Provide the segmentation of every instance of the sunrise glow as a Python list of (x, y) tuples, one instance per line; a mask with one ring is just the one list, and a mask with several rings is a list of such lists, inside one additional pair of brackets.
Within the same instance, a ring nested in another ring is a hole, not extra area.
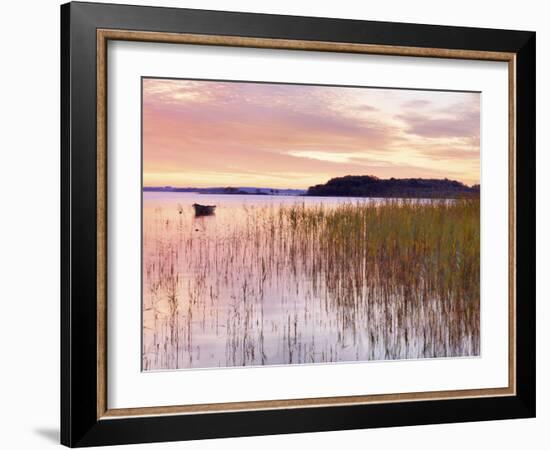
[(144, 186), (207, 187), (244, 186), (303, 189), (334, 177), (348, 175), (375, 175), (381, 178), (404, 178), (413, 177), (454, 179), (470, 185), (480, 183), (480, 94), (467, 93), (234, 82), (197, 81), (144, 78), (143, 83), (143, 130)]

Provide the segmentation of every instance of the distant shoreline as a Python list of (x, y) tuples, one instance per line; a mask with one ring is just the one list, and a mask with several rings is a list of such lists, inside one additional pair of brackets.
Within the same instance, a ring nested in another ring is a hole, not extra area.
[(251, 195), (284, 196), (337, 197), (373, 198), (420, 198), (431, 199), (476, 198), (480, 195), (480, 184), (469, 186), (456, 180), (444, 179), (405, 178), (400, 179), (396, 178), (384, 179), (369, 175), (364, 176), (348, 176), (333, 178), (325, 183), (312, 186), (307, 189), (291, 189), (244, 187), (208, 187), (204, 188), (161, 186), (143, 186), (143, 192), (173, 192), (224, 195)]
[(205, 188), (177, 187), (168, 186), (160, 187), (151, 187), (147, 186), (143, 188), (143, 192), (176, 192), (187, 193), (233, 195), (255, 195), (278, 196), (302, 196), (306, 194), (307, 190), (303, 189), (283, 189), (267, 188), (245, 187), (229, 187), (217, 188), (219, 187)]

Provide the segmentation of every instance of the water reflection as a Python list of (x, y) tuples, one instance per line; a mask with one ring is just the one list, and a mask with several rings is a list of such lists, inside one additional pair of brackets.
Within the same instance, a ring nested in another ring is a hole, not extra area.
[[(408, 209), (393, 205), (376, 208), (378, 200), (240, 195), (212, 195), (169, 193), (144, 193), (143, 210), (143, 369), (150, 370), (396, 359), (478, 355), (479, 351), (479, 206), (441, 204), (432, 208), (425, 202), (417, 202)], [(214, 215), (195, 217), (192, 203), (217, 205)]]

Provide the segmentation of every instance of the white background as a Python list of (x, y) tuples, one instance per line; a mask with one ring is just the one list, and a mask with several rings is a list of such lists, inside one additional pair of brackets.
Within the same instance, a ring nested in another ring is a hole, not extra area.
[[(3, 23), (1, 30), (2, 66), (0, 73), (1, 149), (0, 153), (2, 212), (0, 249), (2, 256), (2, 314), (0, 324), (0, 340), (2, 344), (0, 396), (0, 447), (39, 449), (55, 445), (58, 440), (59, 405), (59, 69), (59, 2), (51, 0), (6, 3), (2, 9)], [(550, 327), (542, 328), (548, 318), (548, 285), (544, 285), (550, 266), (544, 255), (550, 252), (550, 239), (539, 231), (550, 227), (549, 203), (542, 196), (550, 194), (550, 179), (544, 174), (550, 166), (550, 154), (541, 150), (550, 146), (550, 133), (542, 125), (549, 120), (550, 89), (545, 81), (550, 79), (548, 56), (550, 48), (550, 32), (544, 2), (532, 0), (498, 2), (498, 13), (495, 3), (464, 0), (461, 4), (419, 0), (415, 1), (359, 2), (351, 0), (304, 2), (284, 0), (258, 2), (234, 0), (229, 4), (222, 0), (145, 2), (133, 0), (133, 3), (364, 19), (536, 30), (537, 34), (537, 119), (538, 249), (537, 254), (538, 296), (538, 419), (370, 430), (218, 440), (201, 442), (142, 445), (134, 448), (228, 449), (331, 448), (337, 447), (362, 448), (452, 449), (477, 448), (516, 449), (520, 447), (539, 449), (548, 448), (550, 420), (550, 392), (546, 380), (550, 375)]]
[[(331, 53), (283, 51), (264, 49), (242, 49), (132, 42), (114, 42), (108, 46), (109, 125), (108, 144), (108, 300), (108, 408), (120, 408), (169, 405), (395, 393), (500, 387), (508, 386), (508, 170), (506, 154), (508, 143), (508, 71), (506, 62), (392, 57), (377, 55), (346, 55)], [(141, 274), (141, 158), (140, 147), (141, 115), (140, 100), (141, 75), (287, 82), (443, 89), (481, 91), (481, 202), (491, 208), (482, 208), (481, 225), (481, 356), (471, 358), (454, 358), (290, 366), (149, 372), (140, 372), (141, 295), (139, 281)]]

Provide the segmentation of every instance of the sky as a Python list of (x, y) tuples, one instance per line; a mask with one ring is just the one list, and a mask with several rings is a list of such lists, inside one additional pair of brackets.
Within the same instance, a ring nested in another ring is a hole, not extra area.
[(303, 189), (344, 175), (372, 175), (382, 178), (450, 178), (470, 185), (480, 183), (480, 94), (475, 93), (260, 83), (207, 81), (143, 78), (143, 186), (206, 187), (254, 187)]

